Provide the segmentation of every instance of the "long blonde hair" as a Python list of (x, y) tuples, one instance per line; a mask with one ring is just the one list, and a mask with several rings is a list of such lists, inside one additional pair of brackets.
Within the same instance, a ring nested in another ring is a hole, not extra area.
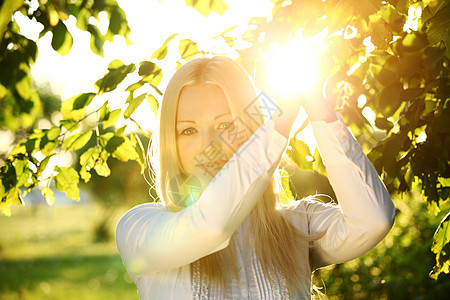
[[(191, 60), (180, 68), (171, 79), (165, 92), (159, 111), (159, 133), (154, 135), (151, 150), (152, 155), (151, 160), (159, 195), (168, 210), (175, 211), (183, 209), (186, 205), (172, 196), (170, 180), (182, 173), (180, 166), (176, 145), (176, 115), (179, 96), (184, 87), (199, 84), (214, 84), (221, 88), (227, 98), (233, 117), (240, 118), (249, 129), (247, 137), (258, 128), (259, 124), (250, 119), (249, 115), (243, 112), (245, 103), (249, 103), (257, 97), (255, 89), (248, 75), (240, 65), (230, 58), (219, 56), (210, 58), (204, 57)], [(279, 280), (285, 280), (290, 293), (303, 287), (305, 278), (300, 277), (308, 266), (308, 257), (299, 257), (299, 253), (308, 253), (308, 251), (299, 251), (300, 248), (308, 247), (311, 238), (298, 230), (285, 218), (283, 211), (276, 208), (281, 202), (278, 190), (281, 185), (277, 170), (262, 197), (262, 201), (258, 201), (250, 216), (250, 235), (256, 256), (260, 262), (264, 274), (270, 281), (272, 285)], [(208, 277), (211, 283), (215, 283), (224, 289), (228, 288), (226, 273), (238, 277), (237, 267), (232, 242), (229, 247), (200, 259), (200, 271)]]

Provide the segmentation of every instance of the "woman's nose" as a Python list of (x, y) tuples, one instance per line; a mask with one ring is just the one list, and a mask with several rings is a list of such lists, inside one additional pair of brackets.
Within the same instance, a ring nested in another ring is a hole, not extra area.
[(223, 160), (227, 159), (225, 157), (224, 149), (227, 145), (224, 145), (224, 140), (220, 136), (215, 130), (209, 130), (204, 133), (199, 154), (205, 161)]

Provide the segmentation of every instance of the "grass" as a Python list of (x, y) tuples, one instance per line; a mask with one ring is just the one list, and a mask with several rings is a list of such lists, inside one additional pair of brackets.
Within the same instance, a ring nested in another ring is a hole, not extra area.
[[(36, 206), (15, 208), (11, 217), (0, 216), (0, 299), (8, 300), (17, 299), (88, 299), (138, 299), (136, 288), (127, 273), (119, 256), (113, 239), (106, 242), (95, 242), (94, 226), (103, 218), (104, 210), (93, 204), (72, 204), (74, 205)], [(124, 211), (117, 211), (108, 225), (110, 232), (114, 232), (114, 226)]]

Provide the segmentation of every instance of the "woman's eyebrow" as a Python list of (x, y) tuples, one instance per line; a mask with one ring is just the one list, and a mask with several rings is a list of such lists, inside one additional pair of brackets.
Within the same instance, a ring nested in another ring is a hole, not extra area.
[(231, 115), (231, 113), (225, 113), (220, 115), (219, 115), (214, 118), (214, 120), (215, 120), (222, 117), (227, 115)]
[[(231, 113), (223, 113), (225, 114), (221, 114), (215, 117), (214, 120), (216, 120), (224, 116), (231, 115)], [(177, 123), (183, 122), (190, 123), (194, 123), (194, 124), (197, 122), (190, 120), (178, 120)]]

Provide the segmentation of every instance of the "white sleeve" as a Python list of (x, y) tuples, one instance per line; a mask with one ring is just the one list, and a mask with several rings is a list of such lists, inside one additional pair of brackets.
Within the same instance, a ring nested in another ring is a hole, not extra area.
[(286, 146), (287, 139), (275, 130), (273, 121), (268, 121), (263, 125), (248, 139), (219, 172), (201, 195), (196, 203), (178, 212), (169, 212), (160, 205), (149, 203), (136, 206), (125, 214), (119, 222), (116, 229), (116, 241), (119, 252), (129, 273), (135, 275), (166, 270), (186, 265), (202, 257), (225, 248), (234, 232), (244, 220), (262, 195), (268, 184)]
[(326, 167), (328, 178), (338, 199), (339, 205), (328, 205), (314, 201), (306, 201), (306, 210), (309, 216), (309, 233), (314, 235), (325, 232), (322, 238), (316, 241), (311, 253), (311, 264), (313, 268), (317, 268), (350, 260), (360, 256), (372, 248), (383, 239), (393, 225), (395, 214), (395, 208), (385, 187), (373, 166), (363, 152), (361, 147), (346, 127), (340, 115), (338, 115), (338, 120), (331, 123), (320, 121), (312, 122), (314, 133), (322, 159)]

